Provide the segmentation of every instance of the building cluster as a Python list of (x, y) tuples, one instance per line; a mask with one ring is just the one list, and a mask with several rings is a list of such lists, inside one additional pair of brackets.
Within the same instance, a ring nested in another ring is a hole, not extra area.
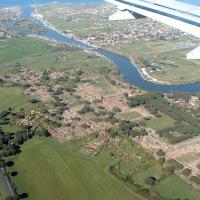
[[(90, 44), (104, 47), (105, 46), (116, 46), (122, 44), (127, 44), (134, 40), (142, 40), (146, 41), (153, 40), (162, 40), (166, 41), (170, 40), (174, 40), (180, 37), (183, 33), (177, 30), (165, 25), (147, 18), (144, 18), (135, 20), (115, 21), (109, 21), (109, 16), (117, 10), (113, 5), (108, 4), (104, 4), (96, 6), (92, 5), (91, 6), (87, 6), (83, 4), (81, 8), (73, 4), (67, 5), (61, 7), (55, 6), (54, 9), (45, 10), (39, 9), (39, 12), (43, 14), (47, 20), (51, 20), (55, 16), (61, 20), (65, 23), (66, 21), (66, 28), (68, 23), (73, 22), (74, 26), (74, 31), (70, 25), (70, 30), (62, 30), (66, 32), (72, 34), (75, 38), (83, 40)], [(79, 30), (77, 33), (77, 26), (79, 26)], [(89, 24), (86, 26), (87, 22)]]
[(6, 8), (0, 9), (0, 13), (1, 17), (0, 19), (3, 20), (11, 19), (14, 20), (18, 18), (22, 11), (21, 8), (17, 7), (9, 7), (11, 8)]
[[(108, 10), (110, 10), (114, 8), (114, 6), (110, 4), (102, 4), (97, 6), (94, 4), (95, 5), (82, 4), (73, 4), (69, 3), (61, 4), (59, 3), (56, 7), (56, 4), (53, 6), (57, 9), (51, 9), (45, 10), (45, 12), (46, 16), (50, 16), (54, 15), (58, 16), (60, 15), (64, 17), (67, 17), (75, 15), (83, 15), (81, 14), (88, 15), (86, 14), (99, 15), (108, 14)], [(80, 9), (80, 5), (81, 5), (82, 9)]]
[(188, 100), (184, 99), (186, 98), (181, 98), (181, 97), (177, 99), (178, 98), (173, 98), (173, 96), (166, 95), (165, 98), (170, 104), (177, 104), (187, 109), (196, 109), (200, 108), (200, 98), (197, 96), (190, 96), (192, 97)]
[(8, 38), (12, 37), (11, 36), (8, 32), (7, 27), (7, 21), (10, 20), (16, 20), (19, 16), (21, 13), (21, 9), (17, 7), (13, 7), (9, 8), (6, 8), (0, 9), (0, 40)]
[(153, 21), (150, 19), (145, 18), (143, 19), (125, 21), (125, 26), (118, 26), (118, 22), (107, 22), (111, 28), (112, 31), (97, 33), (93, 33), (88, 36), (87, 41), (88, 43), (97, 45), (102, 46), (113, 46), (130, 43), (130, 41), (135, 40), (133, 41), (142, 40), (146, 41), (155, 40), (162, 40), (164, 41), (175, 40), (184, 34), (179, 31), (155, 21)]
[(10, 36), (9, 34), (5, 32), (0, 30), (0, 40), (4, 39), (11, 38), (11, 34)]

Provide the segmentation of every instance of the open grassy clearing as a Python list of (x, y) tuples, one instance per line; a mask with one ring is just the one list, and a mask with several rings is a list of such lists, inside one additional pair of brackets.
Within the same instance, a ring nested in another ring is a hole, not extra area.
[(177, 176), (175, 175), (170, 175), (172, 176), (168, 176), (167, 178), (160, 182), (160, 184), (155, 186), (150, 189), (153, 191), (157, 191), (166, 198), (171, 199), (175, 199), (177, 198), (194, 200), (199, 200), (200, 195), (200, 191), (195, 190), (192, 186), (188, 184), (183, 180)]
[(0, 106), (0, 111), (2, 111), (9, 108), (10, 107), (16, 109), (20, 108), (22, 106), (24, 107), (26, 103), (26, 105), (31, 104), (27, 101), (30, 100), (30, 97), (29, 97), (25, 95), (24, 96), (23, 89), (19, 87), (4, 86), (1, 86), (0, 89), (0, 97), (1, 101)]
[(169, 81), (173, 83), (181, 83), (189, 81), (190, 82), (200, 81), (199, 68), (200, 62), (196, 60), (192, 61), (190, 61), (186, 59), (186, 54), (191, 50), (171, 50), (158, 54), (157, 58), (154, 60), (159, 63), (163, 61), (164, 60), (169, 60), (177, 64), (179, 66), (177, 67), (173, 67), (169, 66), (169, 65), (165, 67), (165, 72), (156, 72), (151, 75), (156, 78), (167, 82)]
[(56, 51), (58, 52), (53, 52), (39, 55), (36, 57), (29, 57), (23, 60), (24, 65), (28, 67), (29, 68), (36, 70), (40, 70), (49, 69), (56, 70), (73, 69), (73, 68), (85, 70), (92, 70), (99, 69), (103, 67), (107, 68), (111, 68), (112, 64), (106, 60), (100, 57), (90, 58), (89, 54), (85, 52), (81, 51)]
[(15, 62), (17, 62), (21, 59), (23, 59), (29, 56), (46, 54), (56, 49), (57, 48), (53, 46), (48, 44), (48, 42), (38, 39), (26, 37), (16, 37), (18, 38), (13, 38), (3, 41), (0, 42), (0, 65), (2, 70), (3, 68), (3, 66), (7, 64), (11, 64)]
[(151, 118), (153, 119), (147, 120), (145, 122), (145, 126), (148, 127), (149, 127), (157, 131), (160, 130), (165, 129), (163, 128), (173, 127), (175, 124), (175, 120), (168, 116), (164, 114), (162, 114), (161, 117)]
[(62, 200), (79, 199), (83, 200), (103, 199), (132, 199), (143, 200), (145, 199), (134, 193), (134, 189), (131, 185), (126, 185), (122, 182), (108, 175), (106, 171), (106, 167), (111, 161), (110, 157), (104, 152), (94, 158), (89, 157), (78, 153), (76, 144), (61, 144), (50, 138), (34, 138), (23, 146), (21, 154), (13, 158), (14, 163), (13, 169), (19, 173), (14, 179), (18, 187), (19, 192), (26, 192), (30, 195), (28, 199), (39, 200), (47, 199), (52, 200), (57, 199)]
[[(95, 86), (100, 87), (107, 91), (110, 91), (112, 89), (110, 84), (105, 76), (98, 76), (98, 78), (94, 79), (96, 80), (91, 81), (91, 85), (92, 84)], [(116, 85), (115, 87), (117, 87)]]
[(137, 118), (143, 117), (137, 112), (131, 111), (133, 112), (130, 112), (122, 113), (122, 119), (127, 120), (133, 121), (139, 119)]

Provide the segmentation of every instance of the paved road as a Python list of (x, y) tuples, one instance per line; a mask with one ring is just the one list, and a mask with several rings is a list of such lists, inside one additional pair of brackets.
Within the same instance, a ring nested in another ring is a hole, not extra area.
[(8, 197), (12, 197), (13, 196), (13, 192), (11, 187), (10, 184), (9, 180), (8, 179), (4, 174), (3, 172), (3, 168), (0, 168), (0, 177), (2, 182), (4, 186), (4, 188), (6, 192)]

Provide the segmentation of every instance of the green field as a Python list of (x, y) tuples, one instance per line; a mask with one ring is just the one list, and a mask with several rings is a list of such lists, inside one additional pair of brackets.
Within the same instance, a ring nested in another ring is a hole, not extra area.
[(6, 109), (8, 109), (8, 107), (10, 107), (14, 109), (18, 109), (19, 108), (23, 105), (24, 108), (25, 104), (29, 104), (28, 101), (31, 98), (25, 95), (24, 96), (23, 89), (19, 87), (3, 86), (1, 86), (0, 89), (0, 101), (1, 99), (0, 106), (0, 111), (2, 111)]
[(13, 179), (17, 185), (19, 192), (27, 192), (30, 200), (42, 200), (46, 199), (51, 200), (59, 199), (68, 200), (72, 199), (73, 200), (105, 200), (115, 199), (122, 200), (120, 199), (131, 200), (144, 200), (144, 198), (139, 196), (135, 193), (132, 185), (126, 185), (122, 182), (111, 176), (107, 173), (106, 168), (111, 161), (111, 160), (107, 153), (102, 153), (94, 158), (78, 153), (75, 144), (61, 144), (50, 138), (33, 138), (33, 139), (24, 145), (23, 145), (21, 154), (13, 158), (14, 163), (13, 170), (18, 172), (18, 175)]
[(29, 56), (34, 56), (42, 54), (46, 54), (51, 51), (57, 49), (53, 46), (48, 44), (48, 42), (42, 40), (30, 38), (28, 37), (20, 37), (16, 38), (13, 38), (3, 41), (0, 42), (0, 65), (2, 69), (2, 66), (7, 64), (17, 62), (21, 59), (23, 59)]
[(157, 131), (160, 130), (165, 129), (163, 128), (173, 127), (175, 124), (175, 120), (168, 116), (164, 114), (162, 114), (161, 117), (158, 118), (158, 117), (150, 119), (151, 120), (146, 120), (145, 122), (145, 126), (148, 127), (149, 127)]
[[(65, 51), (61, 50), (61, 51), (47, 53), (45, 54), (39, 55), (35, 58), (36, 57), (30, 57), (23, 60), (24, 65), (31, 69), (38, 70), (50, 69), (54, 70), (73, 69), (73, 68), (87, 70), (95, 70), (99, 69), (103, 67), (107, 68), (111, 68), (112, 64), (106, 60), (100, 57), (95, 57), (95, 59), (90, 59), (88, 53), (81, 51)], [(33, 62), (33, 59), (36, 59), (36, 61)]]
[(134, 112), (130, 112), (122, 113), (122, 119), (124, 120), (128, 120), (132, 121), (137, 120), (137, 119), (142, 117), (139, 113), (132, 111)]
[(194, 200), (199, 200), (200, 196), (200, 191), (193, 189), (193, 187), (177, 176), (176, 175), (172, 175), (161, 181), (161, 183), (160, 184), (151, 188), (151, 190), (156, 191), (157, 191), (163, 196), (166, 198), (171, 199), (175, 199), (177, 198)]
[(41, 39), (32, 38), (28, 37), (17, 37), (19, 38), (14, 38), (3, 41), (0, 42), (0, 70), (2, 70), (2, 73), (6, 74), (9, 72), (19, 72), (20, 68), (16, 67), (8, 66), (15, 63), (20, 63), (22, 68), (24, 67), (35, 70), (35, 71), (47, 69), (57, 70), (74, 69), (72, 68), (79, 69), (83, 69), (88, 71), (90, 70), (109, 69), (113, 69), (113, 64), (107, 60), (103, 58), (92, 55), (83, 51), (79, 49), (73, 49), (70, 47), (60, 47), (55, 44), (49, 42)]

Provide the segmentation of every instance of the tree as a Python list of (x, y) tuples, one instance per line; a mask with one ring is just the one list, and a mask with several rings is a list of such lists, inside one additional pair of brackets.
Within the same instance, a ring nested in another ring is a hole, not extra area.
[(186, 168), (186, 169), (183, 170), (182, 173), (184, 176), (190, 176), (192, 172), (191, 170)]
[(6, 166), (5, 160), (1, 159), (0, 160), (0, 167), (2, 168)]
[(118, 112), (121, 112), (123, 110), (119, 109), (121, 108), (115, 107), (111, 110), (116, 113)]
[(165, 152), (161, 149), (159, 149), (156, 153), (156, 155), (161, 157), (165, 156)]
[(40, 102), (40, 100), (36, 99), (32, 99), (29, 101), (33, 104), (35, 104)]

